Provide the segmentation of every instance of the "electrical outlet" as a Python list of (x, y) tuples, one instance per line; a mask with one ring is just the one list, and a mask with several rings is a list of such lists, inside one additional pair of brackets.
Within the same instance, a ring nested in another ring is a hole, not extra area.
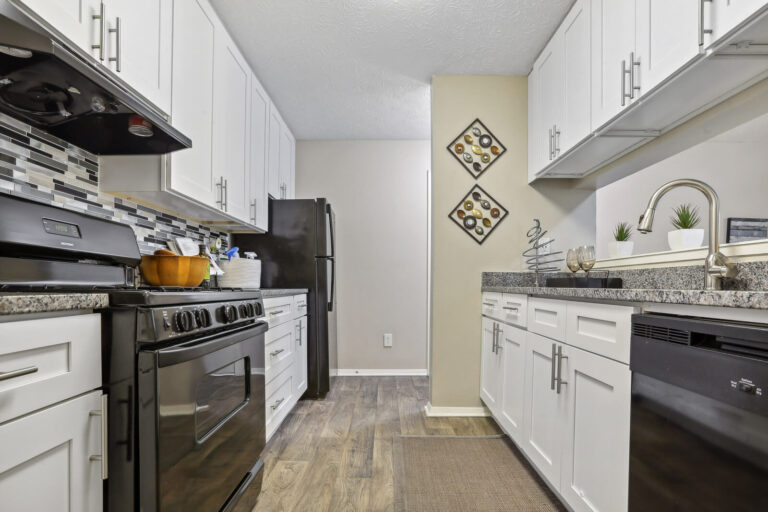
[(393, 339), (393, 335), (390, 333), (385, 333), (384, 336), (384, 346), (387, 347), (392, 347)]

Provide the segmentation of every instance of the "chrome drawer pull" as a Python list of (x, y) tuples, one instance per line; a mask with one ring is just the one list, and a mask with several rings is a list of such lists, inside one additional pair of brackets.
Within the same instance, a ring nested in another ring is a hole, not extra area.
[(272, 311), (269, 313), (271, 317), (272, 316), (276, 316), (284, 313), (284, 310), (280, 310), (276, 311)]
[(283, 349), (280, 349), (270, 352), (270, 354), (273, 358), (274, 357), (283, 352), (285, 350)]
[(503, 309), (506, 310), (515, 311), (519, 311), (519, 308), (517, 307), (512, 307), (504, 306)]
[(105, 394), (101, 396), (102, 406), (102, 410), (89, 411), (89, 416), (100, 416), (101, 420), (101, 455), (91, 455), (89, 458), (90, 461), (101, 461), (101, 474), (102, 480), (108, 480), (108, 455), (109, 451), (108, 442), (108, 395)]
[(0, 373), (0, 381), (9, 380), (18, 377), (38, 372), (38, 367), (32, 366), (33, 367), (28, 367), (20, 369), (7, 372)]
[(555, 343), (553, 343), (551, 349), (551, 386), (550, 390), (555, 390), (556, 374), (557, 347)]
[(483, 305), (490, 306), (492, 307), (496, 305), (495, 303), (483, 302)]
[(282, 398), (278, 400), (275, 403), (270, 406), (273, 411), (280, 406), (280, 404), (286, 399)]

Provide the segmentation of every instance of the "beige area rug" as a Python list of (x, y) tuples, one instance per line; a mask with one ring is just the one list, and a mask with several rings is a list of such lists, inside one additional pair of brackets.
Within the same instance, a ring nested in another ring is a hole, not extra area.
[(433, 436), (396, 436), (394, 438), (394, 460), (395, 512), (518, 512), (561, 511), (565, 510), (555, 497), (508, 439), (504, 436), (465, 437)]

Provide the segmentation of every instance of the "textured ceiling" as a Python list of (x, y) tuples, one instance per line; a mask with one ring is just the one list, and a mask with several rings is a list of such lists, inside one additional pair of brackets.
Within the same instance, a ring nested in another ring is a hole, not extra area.
[(573, 0), (211, 0), (214, 7), (298, 139), (426, 139), (430, 137), (430, 77), (439, 74), (480, 74), (513, 75), (527, 74), (534, 59), (566, 12)]

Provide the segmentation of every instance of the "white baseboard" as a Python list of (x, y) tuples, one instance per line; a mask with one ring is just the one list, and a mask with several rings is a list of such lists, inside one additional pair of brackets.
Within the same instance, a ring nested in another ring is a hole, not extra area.
[(339, 376), (425, 376), (429, 374), (426, 369), (338, 369), (336, 374)]
[(491, 416), (489, 411), (485, 406), (473, 407), (434, 407), (429, 401), (425, 407), (425, 412), (428, 417), (486, 417)]

